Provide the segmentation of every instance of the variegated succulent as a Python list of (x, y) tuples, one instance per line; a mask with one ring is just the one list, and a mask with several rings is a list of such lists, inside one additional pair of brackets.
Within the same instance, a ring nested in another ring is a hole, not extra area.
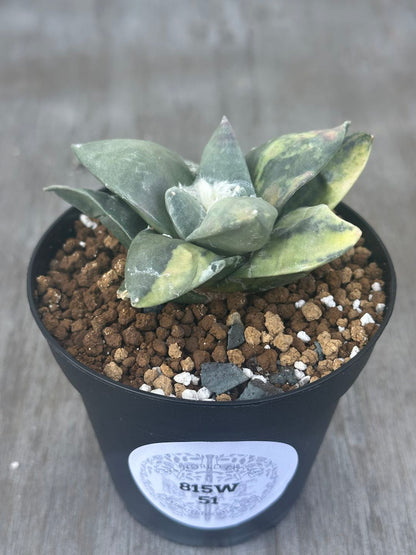
[(214, 294), (237, 291), (262, 291), (291, 282), (341, 255), (356, 243), (361, 234), (360, 229), (337, 216), (332, 210), (349, 190), (365, 166), (371, 149), (372, 136), (366, 133), (347, 134), (349, 121), (332, 129), (284, 135), (253, 149), (244, 157), (230, 124), (225, 116), (205, 148), (199, 166), (185, 160), (175, 153), (155, 143), (138, 140), (105, 140), (74, 145), (73, 150), (82, 164), (103, 183), (109, 192), (54, 186), (48, 188), (89, 216), (98, 218), (119, 241), (128, 248), (124, 282), (118, 294), (129, 299), (134, 307), (149, 307), (173, 300), (181, 302), (205, 302)]

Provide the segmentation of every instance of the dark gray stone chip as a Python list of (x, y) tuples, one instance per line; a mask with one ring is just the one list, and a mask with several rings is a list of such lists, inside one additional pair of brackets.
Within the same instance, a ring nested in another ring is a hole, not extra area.
[(235, 349), (244, 343), (245, 339), (244, 332), (244, 324), (237, 322), (230, 326), (228, 331), (227, 350)]
[(269, 376), (269, 379), (272, 384), (281, 386), (287, 383), (287, 384), (292, 385), (297, 384), (298, 380), (295, 375), (294, 369), (290, 367), (280, 366), (277, 373), (274, 373)]
[(277, 395), (283, 392), (279, 388), (275, 387), (269, 383), (266, 383), (258, 379), (252, 379), (242, 393), (238, 399), (241, 400), (251, 400), (260, 399)]
[(245, 382), (249, 379), (239, 367), (231, 363), (226, 363), (210, 362), (201, 364), (201, 384), (206, 387), (211, 391), (217, 394), (224, 393)]

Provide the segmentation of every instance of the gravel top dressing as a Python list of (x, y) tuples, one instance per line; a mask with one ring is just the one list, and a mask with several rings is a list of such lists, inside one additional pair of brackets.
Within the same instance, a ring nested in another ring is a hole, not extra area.
[(313, 382), (337, 369), (360, 351), (376, 331), (383, 318), (385, 299), (382, 271), (371, 259), (371, 252), (365, 247), (363, 238), (344, 255), (294, 283), (259, 294), (232, 293), (206, 304), (179, 305), (172, 302), (150, 309), (132, 308), (128, 300), (117, 299), (117, 290), (123, 280), (126, 250), (102, 225), (82, 216), (75, 224), (76, 236), (68, 239), (51, 262), (48, 274), (37, 278), (37, 292), (40, 316), (49, 331), (73, 357), (90, 368), (118, 382), (156, 394), (203, 401), (222, 401), (258, 399), (287, 392)]

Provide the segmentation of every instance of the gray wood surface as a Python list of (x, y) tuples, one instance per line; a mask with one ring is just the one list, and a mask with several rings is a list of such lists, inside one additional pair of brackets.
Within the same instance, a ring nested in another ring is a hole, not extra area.
[(347, 199), (379, 232), (392, 254), (397, 269), (399, 288), (395, 313), (362, 376), (341, 401), (303, 493), (286, 519), (276, 528), (241, 546), (214, 550), (224, 554), (340, 554), (416, 554), (416, 377), (413, 349), (415, 345), (415, 274), (416, 77), (416, 3), (412, 0), (293, 1), (71, 0), (3, 0), (0, 4), (0, 73), (1, 285), (2, 289), (0, 346), (1, 443), (0, 452), (0, 552), (8, 555), (203, 554), (213, 550), (178, 546), (149, 532), (130, 517), (113, 488), (80, 398), (60, 372), (29, 313), (25, 293), (25, 272), (31, 251), (46, 226), (64, 209), (64, 203), (41, 192), (44, 184), (85, 184), (88, 180), (75, 166), (68, 144), (101, 138), (129, 137), (153, 139), (195, 160), (224, 112), (230, 118), (245, 150), (277, 134), (335, 125), (350, 118), (355, 129), (370, 130), (376, 137), (373, 155), (364, 174)]

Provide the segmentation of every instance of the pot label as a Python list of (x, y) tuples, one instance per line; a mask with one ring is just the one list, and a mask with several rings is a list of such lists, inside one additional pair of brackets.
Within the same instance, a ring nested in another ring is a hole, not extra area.
[(298, 455), (295, 449), (288, 444), (268, 441), (247, 441), (243, 442), (178, 442), (149, 444), (137, 448), (131, 452), (128, 462), (131, 473), (141, 493), (161, 512), (182, 524), (203, 529), (217, 529), (237, 525), (254, 517), (271, 505), (282, 495), (295, 473), (298, 463)]

